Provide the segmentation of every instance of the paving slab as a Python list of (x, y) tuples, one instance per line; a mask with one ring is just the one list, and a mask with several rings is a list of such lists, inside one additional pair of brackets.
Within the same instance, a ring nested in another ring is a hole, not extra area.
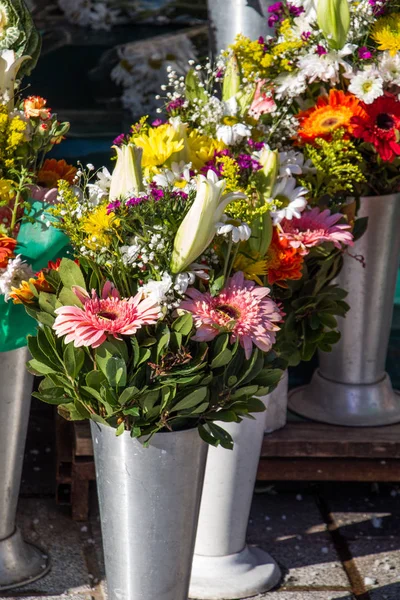
[(270, 592), (264, 595), (259, 595), (252, 600), (356, 600), (354, 596), (350, 593), (336, 592), (323, 592), (303, 591), (285, 592), (285, 591)]
[(313, 496), (309, 494), (279, 493), (275, 495), (267, 493), (257, 493), (254, 497), (248, 531), (248, 543), (257, 544), (272, 555), (278, 562), (283, 572), (283, 587), (289, 587), (325, 588), (350, 590), (348, 579), (333, 545), (325, 524)]
[(71, 594), (75, 600), (85, 600), (91, 596), (94, 577), (89, 570), (87, 556), (90, 556), (89, 530), (85, 533), (80, 530), (86, 525), (76, 523), (72, 521), (67, 511), (56, 505), (53, 499), (21, 499), (18, 512), (18, 522), (25, 539), (40, 547), (51, 557), (51, 571), (42, 579), (27, 586), (19, 588), (15, 595), (20, 597), (22, 592), (25, 597), (47, 598)]

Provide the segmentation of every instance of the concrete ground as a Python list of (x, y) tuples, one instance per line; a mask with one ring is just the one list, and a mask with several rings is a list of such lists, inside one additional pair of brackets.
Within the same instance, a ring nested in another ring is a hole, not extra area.
[[(390, 485), (377, 487), (366, 484), (341, 484), (270, 486), (260, 483), (256, 489), (248, 532), (248, 543), (257, 544), (270, 552), (281, 566), (283, 578), (277, 590), (261, 596), (257, 600), (400, 600), (400, 489)], [(49, 600), (106, 600), (101, 544), (101, 535), (95, 493), (93, 491), (90, 522), (76, 523), (70, 519), (68, 508), (56, 506), (52, 498), (29, 497), (21, 499), (19, 509), (19, 523), (26, 538), (42, 548), (51, 556), (52, 568), (49, 574), (41, 580), (8, 594), (4, 593), (0, 598), (34, 600), (45, 598)]]

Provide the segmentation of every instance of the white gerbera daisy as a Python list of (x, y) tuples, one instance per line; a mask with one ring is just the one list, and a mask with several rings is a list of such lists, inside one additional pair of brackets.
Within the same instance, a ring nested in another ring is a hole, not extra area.
[(183, 160), (178, 163), (174, 161), (171, 165), (171, 169), (162, 169), (161, 172), (153, 177), (153, 181), (160, 187), (167, 188), (178, 187), (188, 192), (191, 178), (190, 173), (191, 164), (186, 164)]
[(274, 226), (281, 222), (283, 218), (290, 220), (294, 217), (300, 218), (302, 212), (307, 205), (307, 201), (305, 197), (308, 193), (307, 189), (301, 186), (296, 187), (296, 180), (292, 177), (285, 177), (276, 183), (273, 189), (271, 205), (274, 206), (274, 200), (280, 202), (280, 208), (270, 210)]
[(352, 93), (360, 100), (367, 104), (373, 103), (377, 98), (383, 94), (383, 80), (378, 72), (371, 68), (359, 72), (351, 78), (351, 82), (348, 89)]

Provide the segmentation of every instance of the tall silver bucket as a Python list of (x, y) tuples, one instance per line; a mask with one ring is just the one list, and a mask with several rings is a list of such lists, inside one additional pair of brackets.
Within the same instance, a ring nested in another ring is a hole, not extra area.
[(43, 576), (49, 569), (48, 560), (43, 556), (42, 552), (33, 546), (24, 542), (19, 531), (16, 527), (16, 517), (29, 415), (32, 389), (33, 385), (33, 376), (28, 373), (25, 366), (26, 362), (31, 358), (26, 347), (15, 350), (0, 353), (0, 591), (11, 589), (34, 581)]
[(272, 35), (273, 31), (268, 25), (268, 6), (273, 2), (268, 0), (208, 0), (208, 16), (209, 20), (211, 52), (215, 55), (233, 42), (237, 34), (241, 33), (246, 36), (252, 39), (257, 39), (262, 36)]
[(245, 419), (240, 423), (219, 423), (222, 427), (230, 433), (234, 441), (234, 450), (210, 447), (208, 455), (196, 542), (189, 596), (196, 599), (213, 600), (227, 600), (247, 597), (268, 591), (278, 583), (281, 576), (278, 566), (270, 555), (257, 547), (246, 546), (246, 534), (265, 425), (265, 413), (257, 413), (255, 420)]
[(114, 428), (91, 422), (99, 501), (108, 593), (108, 600), (187, 600), (191, 567), (208, 446), (200, 438), (197, 429), (178, 432), (159, 433), (153, 436), (147, 448), (127, 432), (116, 438)]
[(349, 292), (346, 300), (351, 308), (346, 317), (338, 319), (341, 338), (330, 353), (319, 353), (320, 368), (315, 373), (310, 385), (294, 390), (289, 397), (289, 408), (302, 416), (326, 423), (353, 426), (377, 426), (400, 422), (400, 395), (392, 389), (391, 381), (385, 370), (385, 365), (393, 311), (393, 305), (400, 254), (400, 193), (383, 196), (361, 198), (360, 217), (369, 216), (367, 232), (356, 243), (350, 254), (363, 256), (365, 268), (360, 262), (346, 255), (343, 268), (337, 280), (338, 284)]

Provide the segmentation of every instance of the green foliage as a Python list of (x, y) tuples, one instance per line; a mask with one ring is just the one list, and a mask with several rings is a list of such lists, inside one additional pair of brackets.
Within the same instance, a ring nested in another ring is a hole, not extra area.
[(72, 261), (64, 257), (58, 271), (51, 271), (45, 274), (57, 293), (40, 292), (36, 303), (30, 304), (28, 310), (41, 324), (36, 337), (29, 337), (28, 343), (32, 358), (28, 365), (31, 372), (45, 377), (34, 396), (47, 403), (57, 405), (59, 413), (66, 419), (75, 420), (90, 418), (113, 426), (119, 434), (129, 430), (133, 437), (150, 436), (159, 431), (170, 431), (198, 427), (200, 434), (207, 442), (227, 448), (233, 447), (231, 437), (214, 421), (239, 422), (253, 413), (264, 410), (264, 404), (256, 397), (267, 394), (278, 382), (286, 365), (271, 352), (266, 354), (256, 349), (247, 361), (239, 342), (232, 344), (227, 333), (220, 334), (212, 343), (193, 342), (192, 338), (195, 330), (192, 315), (186, 312), (174, 318), (166, 318), (155, 326), (142, 327), (135, 336), (123, 336), (123, 340), (111, 337), (97, 348), (76, 348), (56, 336), (52, 328), (56, 308), (73, 299), (72, 287), (78, 285), (87, 289), (89, 281), (93, 281), (93, 272), (83, 270)]
[(328, 141), (321, 138), (317, 138), (314, 145), (308, 144), (304, 146), (304, 157), (311, 160), (317, 172), (308, 174), (299, 180), (312, 194), (315, 201), (325, 196), (331, 199), (343, 196), (356, 195), (360, 185), (366, 181), (363, 171), (363, 157), (356, 148), (354, 142), (344, 138), (344, 131), (340, 129), (332, 133), (332, 140)]
[(305, 261), (304, 274), (300, 281), (288, 281), (289, 287), (285, 290), (281, 290), (279, 298), (283, 304), (283, 309), (287, 316), (277, 337), (276, 351), (282, 359), (286, 360), (290, 366), (295, 366), (301, 361), (309, 361), (318, 349), (327, 352), (331, 351), (332, 347), (340, 338), (340, 334), (337, 329), (337, 316), (344, 317), (349, 309), (348, 305), (344, 300), (348, 294), (331, 281), (339, 274), (342, 264), (342, 251), (335, 249), (325, 249), (321, 247), (312, 249)]

